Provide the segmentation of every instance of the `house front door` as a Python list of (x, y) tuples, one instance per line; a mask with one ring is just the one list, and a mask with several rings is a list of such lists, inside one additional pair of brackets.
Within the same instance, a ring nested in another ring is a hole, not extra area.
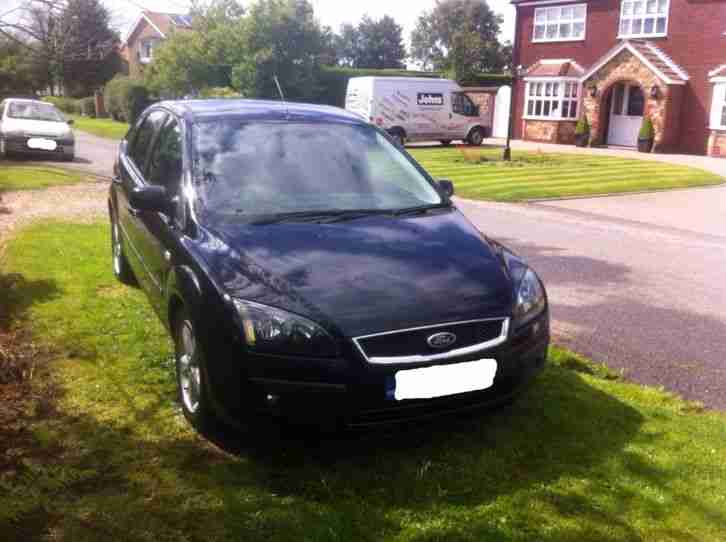
[(614, 86), (611, 103), (610, 119), (608, 133), (608, 144), (634, 147), (637, 145), (638, 133), (642, 123), (645, 104), (645, 98), (642, 90), (639, 86), (626, 83), (619, 83)]

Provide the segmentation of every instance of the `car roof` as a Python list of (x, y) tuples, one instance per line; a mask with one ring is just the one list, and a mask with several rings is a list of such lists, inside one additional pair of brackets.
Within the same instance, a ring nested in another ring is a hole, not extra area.
[(223, 98), (221, 99), (197, 99), (166, 101), (160, 102), (155, 105), (167, 108), (191, 122), (199, 122), (229, 118), (241, 120), (276, 120), (365, 124), (365, 120), (357, 114), (332, 106), (268, 100), (236, 99)]

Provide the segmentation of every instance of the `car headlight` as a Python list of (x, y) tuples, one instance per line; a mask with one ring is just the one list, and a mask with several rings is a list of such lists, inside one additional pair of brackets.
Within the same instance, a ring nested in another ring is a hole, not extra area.
[(308, 319), (283, 310), (253, 302), (238, 300), (234, 300), (234, 305), (239, 316), (245, 340), (248, 346), (254, 350), (262, 353), (322, 357), (334, 357), (339, 354), (334, 340), (322, 327)]
[(516, 302), (514, 313), (515, 320), (517, 324), (521, 325), (529, 321), (544, 311), (546, 307), (546, 297), (544, 289), (541, 282), (535, 273), (530, 269), (526, 269), (523, 275), (522, 279), (517, 288)]
[(534, 271), (520, 258), (504, 247), (500, 247), (500, 253), (508, 270), (515, 288), (516, 300), (515, 298), (514, 318), (516, 325), (523, 325), (543, 312), (547, 306), (547, 302), (545, 290), (540, 280)]

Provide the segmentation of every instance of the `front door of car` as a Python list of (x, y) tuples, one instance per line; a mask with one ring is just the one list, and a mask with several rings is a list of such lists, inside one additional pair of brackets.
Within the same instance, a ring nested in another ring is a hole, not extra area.
[(145, 212), (141, 213), (140, 250), (145, 258), (152, 280), (159, 285), (150, 296), (153, 307), (161, 314), (163, 310), (164, 288), (171, 265), (172, 254), (177, 251), (179, 229), (176, 224), (178, 204), (181, 200), (180, 190), (183, 171), (183, 140), (181, 124), (176, 118), (170, 115), (161, 129), (153, 145), (146, 172), (146, 183), (165, 187), (167, 192), (168, 208), (163, 212)]
[(129, 194), (136, 188), (143, 187), (146, 183), (144, 175), (147, 167), (153, 142), (168, 114), (162, 110), (154, 110), (138, 122), (128, 138), (126, 152), (121, 153), (118, 170), (122, 190), (118, 191), (121, 195), (117, 203), (118, 213), (118, 219), (125, 246), (129, 248), (126, 252), (127, 258), (141, 287), (151, 296), (159, 289), (149, 265), (149, 256), (143, 251), (144, 226), (142, 220), (142, 211), (133, 207), (129, 200)]

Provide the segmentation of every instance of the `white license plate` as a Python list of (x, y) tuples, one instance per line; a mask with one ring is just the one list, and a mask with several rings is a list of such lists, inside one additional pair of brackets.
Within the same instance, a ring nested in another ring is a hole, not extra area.
[(52, 140), (44, 138), (30, 138), (27, 142), (27, 146), (31, 149), (52, 151), (56, 150), (57, 146), (56, 142)]
[(497, 370), (497, 362), (493, 359), (483, 359), (469, 362), (398, 371), (395, 375), (395, 387), (394, 396), (396, 400), (415, 399), (425, 399), (483, 390), (492, 387)]

